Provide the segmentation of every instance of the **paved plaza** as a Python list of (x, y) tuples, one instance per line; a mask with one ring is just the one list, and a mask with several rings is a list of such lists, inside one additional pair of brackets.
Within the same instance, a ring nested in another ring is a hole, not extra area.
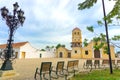
[[(13, 61), (13, 67), (16, 73), (16, 76), (13, 76), (0, 78), (0, 80), (34, 80), (34, 76), (36, 68), (36, 67), (40, 67), (41, 62), (52, 62), (52, 66), (56, 67), (57, 61), (65, 61), (65, 67), (67, 65), (67, 61), (71, 60), (75, 60), (75, 59), (61, 58), (42, 58), (40, 59), (17, 59)], [(85, 60), (79, 59), (79, 66), (80, 70), (82, 70), (83, 64)], [(66, 78), (62, 77), (64, 78), (54, 79), (57, 80), (63, 80)]]

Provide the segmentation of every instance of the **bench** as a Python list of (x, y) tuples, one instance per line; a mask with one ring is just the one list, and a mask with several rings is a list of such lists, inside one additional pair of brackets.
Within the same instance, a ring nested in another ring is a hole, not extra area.
[(116, 67), (118, 70), (120, 66), (120, 60), (117, 60)]
[(74, 63), (74, 75), (75, 77), (75, 73), (78, 72), (79, 72), (79, 66), (78, 68), (79, 62), (79, 60), (75, 60), (73, 61)]
[[(102, 63), (102, 65), (104, 69), (109, 68), (109, 60), (103, 60)], [(110, 60), (112, 61), (112, 65), (114, 69), (116, 67), (115, 64), (115, 60)]]
[(56, 77), (51, 75), (52, 78), (58, 79), (59, 77), (63, 77), (64, 75), (64, 61), (61, 61), (57, 62), (57, 64), (56, 69), (52, 68), (51, 72), (54, 72), (56, 75)]
[(95, 69), (100, 69), (100, 60), (94, 60), (94, 65)]
[(66, 70), (65, 68), (63, 69), (67, 71), (68, 75), (69, 73), (73, 73), (74, 71), (74, 61), (68, 61)]
[[(67, 80), (67, 76), (71, 73), (73, 73), (75, 77), (75, 74), (78, 70), (79, 72), (78, 63), (79, 65), (79, 60), (74, 60), (72, 61), (68, 61), (67, 66), (68, 67), (64, 68), (64, 61), (58, 61), (56, 67), (54, 67), (56, 68), (52, 67), (52, 62), (43, 62), (41, 63), (41, 67), (40, 68), (36, 68), (35, 74), (34, 77), (35, 80), (37, 79), (37, 75), (41, 76), (40, 77), (40, 80), (45, 79), (47, 79), (46, 75), (48, 75), (50, 80), (53, 79), (51, 78), (58, 79), (60, 77), (65, 77), (65, 80)], [(55, 76), (52, 74), (55, 73)]]
[[(52, 62), (43, 62), (42, 61), (41, 66), (40, 68), (36, 68), (35, 74), (34, 77), (35, 80), (37, 79), (37, 75), (41, 76), (40, 77), (40, 80), (45, 79), (47, 79), (46, 76), (47, 73), (49, 75), (49, 79), (51, 80), (51, 68)], [(43, 76), (43, 77), (42, 78), (42, 76)]]
[(79, 72), (78, 63), (79, 65), (79, 60), (75, 60), (71, 61), (68, 61), (66, 70), (64, 67), (64, 70), (68, 73), (64, 75), (67, 77), (70, 73), (73, 73), (74, 77), (75, 75), (75, 74), (78, 70)]
[(92, 67), (93, 65), (92, 60), (86, 60), (86, 61), (83, 66), (84, 69), (90, 69), (90, 71), (92, 71)]

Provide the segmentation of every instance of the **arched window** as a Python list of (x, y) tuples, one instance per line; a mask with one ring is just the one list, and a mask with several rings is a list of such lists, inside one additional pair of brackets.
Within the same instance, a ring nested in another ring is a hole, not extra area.
[(76, 32), (73, 33), (76, 35)]
[(63, 53), (61, 51), (59, 54), (60, 59), (61, 58), (63, 57)]

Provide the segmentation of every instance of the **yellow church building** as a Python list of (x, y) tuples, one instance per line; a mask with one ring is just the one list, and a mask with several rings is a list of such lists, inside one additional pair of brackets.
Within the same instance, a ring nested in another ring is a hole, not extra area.
[[(56, 54), (58, 58), (77, 58), (92, 59), (108, 59), (108, 54), (104, 53), (104, 50), (102, 48), (98, 50), (95, 50), (93, 47), (94, 43), (92, 40), (86, 47), (82, 47), (82, 34), (80, 29), (76, 27), (76, 29), (75, 27), (72, 31), (72, 39), (71, 46), (72, 50), (68, 50), (68, 49), (64, 47), (60, 47), (56, 50)], [(115, 55), (114, 46), (112, 45), (110, 45), (111, 57), (113, 59), (115, 59)]]

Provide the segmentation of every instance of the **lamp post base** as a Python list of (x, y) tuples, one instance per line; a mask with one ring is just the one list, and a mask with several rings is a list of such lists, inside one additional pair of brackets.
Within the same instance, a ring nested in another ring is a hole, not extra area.
[(19, 76), (18, 72), (17, 74), (16, 71), (12, 70), (10, 70), (4, 71), (0, 70), (0, 80), (4, 80), (14, 77)]
[(7, 59), (6, 59), (2, 65), (2, 66), (0, 70), (13, 70), (12, 64), (11, 60)]

